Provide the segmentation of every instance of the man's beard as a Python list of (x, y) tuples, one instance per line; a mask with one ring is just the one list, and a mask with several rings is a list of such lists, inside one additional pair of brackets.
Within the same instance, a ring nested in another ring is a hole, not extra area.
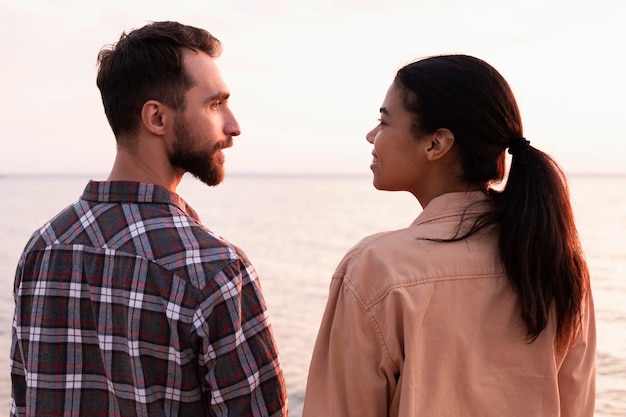
[(176, 115), (174, 123), (174, 129), (175, 139), (170, 157), (170, 163), (174, 166), (181, 168), (209, 186), (214, 186), (218, 184), (223, 180), (225, 175), (223, 165), (216, 157), (216, 152), (221, 149), (231, 145), (232, 138), (229, 138), (227, 142), (219, 142), (209, 147), (198, 148), (199, 139), (193, 136), (182, 115)]

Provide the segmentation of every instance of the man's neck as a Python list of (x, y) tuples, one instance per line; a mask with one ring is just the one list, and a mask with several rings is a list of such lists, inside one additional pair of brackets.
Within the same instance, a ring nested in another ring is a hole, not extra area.
[(183, 170), (173, 167), (168, 161), (158, 157), (143, 154), (139, 151), (135, 152), (119, 147), (118, 148), (114, 164), (108, 177), (108, 181), (127, 181), (140, 182), (154, 184), (161, 186), (175, 193), (176, 189), (184, 174)]

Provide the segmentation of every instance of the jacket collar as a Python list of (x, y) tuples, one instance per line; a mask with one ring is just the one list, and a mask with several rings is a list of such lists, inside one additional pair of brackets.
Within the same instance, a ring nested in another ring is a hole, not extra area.
[(485, 193), (481, 191), (472, 191), (470, 192), (459, 192), (447, 193), (432, 199), (429, 203), (411, 225), (412, 226), (420, 225), (432, 222), (437, 222), (452, 217), (458, 218), (461, 214), (477, 214), (485, 212), (489, 204), (489, 196)]

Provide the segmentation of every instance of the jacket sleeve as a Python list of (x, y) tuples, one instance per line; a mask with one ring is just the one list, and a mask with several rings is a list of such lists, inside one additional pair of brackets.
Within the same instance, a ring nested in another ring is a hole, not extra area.
[(329, 298), (318, 335), (311, 362), (304, 403), (303, 417), (341, 417), (353, 416), (363, 417), (386, 416), (396, 385), (396, 376), (399, 372), (393, 365), (385, 347), (378, 324), (360, 298), (358, 293), (349, 282), (336, 275), (331, 282)]
[(570, 348), (563, 360), (558, 375), (560, 402), (562, 417), (594, 417), (595, 399), (596, 339), (595, 316), (592, 296), (590, 291), (584, 303), (580, 330), (574, 343)]

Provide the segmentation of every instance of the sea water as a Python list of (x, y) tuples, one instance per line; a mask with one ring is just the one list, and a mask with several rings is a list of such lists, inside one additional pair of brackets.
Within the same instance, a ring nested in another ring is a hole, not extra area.
[[(292, 417), (300, 416), (310, 357), (325, 304), (331, 275), (344, 253), (361, 238), (375, 232), (406, 227), (422, 211), (416, 200), (407, 193), (391, 193), (374, 190), (368, 176), (276, 176), (230, 175), (218, 187), (208, 187), (190, 177), (185, 177), (177, 191), (198, 213), (206, 226), (243, 249), (258, 270), (274, 329), (286, 378)], [(581, 239), (591, 271), (598, 331), (597, 394), (597, 417), (626, 416), (626, 247), (626, 177), (604, 177), (574, 176), (569, 179), (572, 202)], [(10, 400), (9, 356), (13, 307), (12, 289), (15, 265), (30, 234), (60, 210), (78, 198), (89, 177), (9, 176), (0, 179), (0, 352), (0, 403), (0, 414), (8, 415)]]

